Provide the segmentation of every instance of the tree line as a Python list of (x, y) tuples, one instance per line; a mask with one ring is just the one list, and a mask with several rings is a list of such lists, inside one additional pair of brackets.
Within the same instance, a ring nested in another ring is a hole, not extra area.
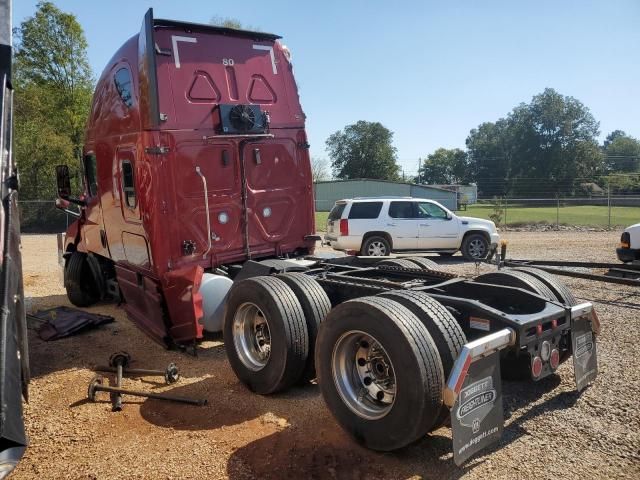
[[(494, 122), (486, 122), (471, 130), (466, 140), (466, 148), (438, 149), (423, 160), (414, 182), (424, 184), (478, 184), (479, 195), (488, 196), (547, 194), (552, 195), (590, 194), (595, 188), (612, 186), (618, 190), (640, 193), (640, 141), (619, 130), (610, 133), (602, 145), (598, 144), (599, 124), (586, 106), (575, 98), (563, 95), (548, 87), (528, 103), (521, 103), (505, 116)], [(377, 122), (359, 121), (330, 136), (326, 142), (334, 177), (339, 179), (370, 178), (397, 180), (399, 175), (396, 152), (392, 144), (393, 132)]]

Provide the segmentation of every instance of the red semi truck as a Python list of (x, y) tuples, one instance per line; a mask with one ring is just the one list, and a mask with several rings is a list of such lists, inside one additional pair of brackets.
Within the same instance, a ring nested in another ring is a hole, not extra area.
[(120, 299), (130, 319), (152, 338), (167, 347), (196, 345), (206, 331), (222, 331), (230, 365), (242, 383), (261, 395), (281, 391), (297, 383), (316, 379), (328, 406), (340, 425), (364, 445), (379, 450), (392, 450), (407, 445), (451, 420), (455, 459), (458, 463), (499, 438), (502, 431), (501, 373), (537, 380), (555, 373), (560, 363), (573, 356), (577, 388), (582, 389), (597, 376), (595, 335), (600, 327), (590, 303), (578, 304), (565, 286), (544, 272), (530, 268), (503, 270), (470, 279), (455, 277), (426, 258), (384, 259), (377, 257), (322, 258), (314, 255), (315, 235), (313, 194), (304, 114), (301, 108), (289, 52), (276, 35), (156, 19), (149, 9), (140, 32), (125, 43), (107, 65), (97, 85), (86, 133), (83, 161), (83, 194), (72, 198), (68, 166), (57, 167), (58, 206), (72, 213), (71, 204), (79, 205), (78, 219), (69, 227), (60, 246), (67, 294), (74, 305), (85, 306), (110, 298)]

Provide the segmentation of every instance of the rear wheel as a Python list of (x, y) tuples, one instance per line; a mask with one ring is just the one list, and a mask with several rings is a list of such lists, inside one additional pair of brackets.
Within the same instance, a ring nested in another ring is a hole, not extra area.
[(268, 394), (281, 391), (293, 385), (300, 379), (307, 361), (309, 346), (308, 336), (303, 309), (291, 288), (279, 278), (262, 276), (238, 281), (229, 291), (223, 333), (226, 352), (231, 366), (237, 377), (251, 390), (260, 394)]
[(376, 266), (385, 266), (417, 269), (421, 268), (417, 264), (407, 259), (399, 258), (394, 258), (392, 259), (386, 259), (381, 261), (376, 264)]
[(388, 256), (391, 252), (391, 246), (389, 242), (385, 237), (381, 236), (369, 236), (364, 242), (359, 253), (363, 256)]
[(68, 298), (73, 305), (80, 307), (87, 307), (97, 302), (100, 298), (100, 294), (97, 283), (91, 270), (87, 256), (84, 252), (73, 251), (67, 261), (64, 272), (64, 283)]
[(498, 272), (493, 272), (481, 275), (475, 278), (474, 281), (498, 285), (515, 287), (523, 289), (537, 294), (552, 301), (556, 301), (556, 296), (544, 283), (528, 273), (511, 270), (502, 270)]
[(440, 270), (440, 266), (432, 260), (422, 257), (407, 257), (405, 259), (417, 265), (421, 268), (425, 270)]
[(538, 279), (538, 280), (546, 285), (552, 292), (558, 301), (569, 306), (573, 306), (578, 304), (577, 300), (567, 286), (551, 274), (542, 270), (530, 267), (517, 267), (509, 269), (512, 270), (523, 272)]
[[(399, 303), (411, 311), (425, 326), (429, 332), (437, 348), (441, 360), (445, 383), (448, 378), (455, 362), (466, 342), (466, 337), (460, 325), (448, 310), (440, 303), (422, 292), (405, 290), (388, 292), (379, 296), (389, 298)], [(431, 429), (436, 429), (443, 425), (449, 416), (449, 409), (443, 405), (439, 416)]]
[(325, 402), (340, 425), (359, 442), (374, 450), (389, 451), (403, 447), (426, 435), (437, 419), (442, 406), (443, 372), (436, 346), (423, 323), (405, 307), (387, 298), (377, 297), (364, 297), (342, 303), (332, 310), (320, 327), (316, 352), (316, 365), (319, 383)]
[(489, 242), (483, 234), (475, 233), (466, 236), (463, 241), (461, 247), (461, 251), (465, 259), (471, 261), (482, 260), (487, 257), (489, 250)]
[(327, 295), (320, 285), (310, 276), (300, 273), (286, 273), (275, 276), (288, 285), (295, 294), (303, 310), (309, 339), (309, 352), (306, 364), (301, 379), (303, 383), (309, 382), (315, 378), (315, 363), (314, 359), (315, 345), (319, 326), (331, 309), (331, 303)]
[[(537, 294), (552, 301), (556, 301), (556, 298), (552, 291), (542, 282), (535, 277), (527, 273), (521, 271), (507, 270), (498, 271), (478, 276), (474, 280), (479, 282), (507, 286), (517, 287)], [(526, 380), (531, 378), (531, 359), (527, 353), (518, 355), (506, 350), (501, 353), (501, 370), (503, 378), (514, 380)]]

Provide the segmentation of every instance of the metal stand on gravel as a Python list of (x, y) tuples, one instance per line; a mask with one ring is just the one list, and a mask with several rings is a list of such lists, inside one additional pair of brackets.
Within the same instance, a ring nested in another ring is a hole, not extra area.
[(127, 352), (118, 352), (111, 355), (109, 362), (109, 366), (97, 366), (94, 370), (102, 372), (109, 372), (116, 373), (115, 386), (110, 386), (104, 385), (104, 378), (97, 374), (88, 385), (88, 399), (94, 403), (96, 400), (96, 393), (102, 391), (111, 393), (112, 407), (112, 411), (122, 411), (122, 394), (127, 395), (157, 399), (202, 406), (207, 404), (207, 399), (194, 399), (161, 394), (150, 393), (124, 389), (122, 386), (123, 377), (125, 374), (130, 376), (153, 375), (162, 376), (167, 384), (171, 384), (177, 382), (179, 378), (179, 372), (177, 366), (173, 363), (169, 364), (165, 370), (137, 369), (128, 368), (131, 357)]

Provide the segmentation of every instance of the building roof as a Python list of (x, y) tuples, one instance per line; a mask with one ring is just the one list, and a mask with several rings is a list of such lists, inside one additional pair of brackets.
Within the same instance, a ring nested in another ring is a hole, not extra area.
[(443, 191), (449, 193), (453, 192), (450, 189), (442, 188), (438, 186), (427, 185), (423, 184), (419, 184), (408, 182), (402, 182), (387, 180), (380, 179), (358, 178), (353, 179), (342, 179), (326, 180), (314, 182), (314, 184), (344, 183), (353, 182), (377, 182), (388, 183), (393, 184), (406, 185)]

